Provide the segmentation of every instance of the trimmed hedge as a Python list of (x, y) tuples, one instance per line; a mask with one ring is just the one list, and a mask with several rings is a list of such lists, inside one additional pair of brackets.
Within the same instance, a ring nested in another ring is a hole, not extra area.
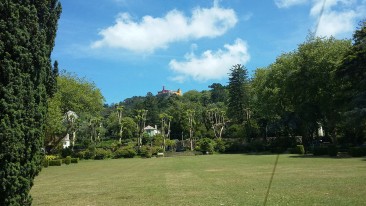
[(62, 160), (60, 159), (56, 160), (49, 160), (49, 166), (61, 166), (62, 164)]
[(349, 154), (353, 157), (361, 157), (366, 156), (366, 147), (353, 147), (349, 149)]
[(327, 152), (328, 150), (328, 155), (332, 157), (336, 157), (338, 154), (338, 149), (336, 145), (328, 145)]
[(71, 163), (78, 163), (79, 159), (80, 158), (71, 158)]
[(328, 147), (322, 146), (316, 146), (318, 147), (314, 147), (313, 155), (316, 156), (328, 155)]
[(43, 167), (47, 168), (49, 165), (49, 160), (45, 158), (43, 161)]

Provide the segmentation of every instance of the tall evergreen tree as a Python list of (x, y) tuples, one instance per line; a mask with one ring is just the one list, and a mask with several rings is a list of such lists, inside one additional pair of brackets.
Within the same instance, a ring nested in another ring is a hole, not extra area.
[(354, 143), (361, 144), (365, 140), (366, 134), (366, 64), (366, 20), (364, 20), (360, 23), (360, 27), (354, 32), (353, 39), (354, 42), (351, 49), (346, 56), (340, 69), (338, 70), (337, 75), (344, 85), (342, 93), (344, 97), (345, 109), (345, 115), (347, 123), (346, 130), (351, 130), (351, 135), (349, 136), (354, 136)]
[(229, 82), (228, 89), (229, 93), (228, 104), (228, 117), (236, 123), (243, 123), (246, 119), (248, 115), (247, 114), (249, 111), (248, 105), (249, 101), (248, 86), (248, 78), (247, 71), (245, 67), (239, 64), (232, 66), (231, 71), (229, 78)]
[(53, 92), (54, 84), (50, 57), (54, 44), (58, 21), (61, 11), (61, 4), (56, 0), (1, 0), (0, 5), (0, 183), (0, 205), (31, 205), (32, 200), (29, 194), (34, 178), (41, 169), (43, 139), (44, 133), (44, 121), (47, 110), (47, 97)]

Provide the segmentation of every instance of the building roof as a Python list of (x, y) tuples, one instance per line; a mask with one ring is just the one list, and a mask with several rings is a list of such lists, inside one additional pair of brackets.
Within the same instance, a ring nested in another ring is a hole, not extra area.
[(146, 130), (154, 130), (157, 129), (149, 125), (143, 129)]

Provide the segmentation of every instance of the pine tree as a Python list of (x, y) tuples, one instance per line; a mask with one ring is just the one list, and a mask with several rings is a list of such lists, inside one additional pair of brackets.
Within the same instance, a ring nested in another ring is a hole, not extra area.
[(52, 71), (50, 56), (54, 45), (58, 21), (61, 11), (61, 4), (56, 0), (1, 0), (0, 5), (0, 183), (0, 205), (31, 205), (32, 200), (29, 194), (34, 178), (41, 169), (42, 153), (44, 130), (44, 121), (47, 110), (47, 97), (51, 95), (53, 90)]
[(247, 71), (245, 67), (239, 64), (232, 66), (231, 71), (229, 75), (229, 82), (228, 89), (229, 93), (228, 106), (228, 117), (236, 123), (243, 123), (246, 118), (247, 115), (249, 98), (248, 91), (247, 86), (248, 88), (248, 80)]

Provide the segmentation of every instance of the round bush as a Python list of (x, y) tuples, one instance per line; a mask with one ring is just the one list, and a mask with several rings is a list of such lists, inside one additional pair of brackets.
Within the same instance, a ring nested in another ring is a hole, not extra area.
[(66, 165), (69, 165), (71, 162), (71, 156), (67, 156), (65, 159), (65, 161), (64, 161)]

